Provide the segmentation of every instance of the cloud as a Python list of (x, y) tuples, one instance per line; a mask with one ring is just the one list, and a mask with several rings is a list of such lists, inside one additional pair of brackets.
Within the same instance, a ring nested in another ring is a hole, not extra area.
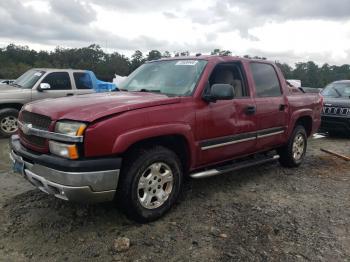
[(269, 0), (262, 1), (256, 0), (241, 0), (233, 2), (226, 0), (230, 6), (236, 5), (245, 9), (248, 10), (251, 14), (259, 16), (263, 16), (267, 18), (271, 17), (277, 19), (286, 18), (294, 20), (309, 18), (310, 19), (326, 19), (335, 20), (346, 19), (350, 18), (350, 1), (346, 0), (335, 0), (331, 1), (327, 0), (310, 1), (298, 0), (291, 1), (287, 0), (279, 0), (281, 1)]
[[(145, 51), (153, 49), (176, 51), (194, 51), (209, 52), (217, 46), (214, 41), (216, 37), (216, 33), (209, 33), (205, 36), (210, 36), (207, 41), (203, 41), (200, 37), (178, 41), (171, 41), (151, 36), (143, 35), (140, 28), (140, 34), (134, 37), (130, 37), (126, 35), (121, 36), (113, 32), (94, 27), (93, 24), (96, 20), (96, 12), (88, 2), (75, 0), (74, 1), (66, 0), (57, 1), (53, 0), (49, 1), (49, 8), (48, 12), (40, 12), (29, 5), (23, 4), (27, 1), (11, 0), (6, 3), (0, 1), (0, 14), (3, 19), (0, 23), (2, 30), (0, 30), (0, 38), (10, 39), (14, 41), (18, 40), (35, 43), (49, 45), (61, 45), (78, 46), (87, 45), (91, 43), (99, 43), (106, 44), (110, 48), (121, 50), (135, 50), (140, 49)], [(125, 8), (133, 8), (136, 3), (128, 1), (106, 1), (98, 1), (99, 5), (106, 7)], [(142, 0), (136, 4), (144, 8), (157, 6), (156, 8), (164, 8), (171, 5), (171, 1), (165, 3), (157, 0)], [(176, 18), (176, 14), (171, 12), (164, 11), (163, 14), (166, 18)]]
[(58, 15), (74, 23), (80, 24), (84, 24), (89, 23), (95, 20), (96, 20), (96, 12), (91, 6), (89, 3), (82, 2), (77, 0), (61, 0), (59, 1), (51, 0), (50, 3), (51, 8), (53, 13)]
[[(141, 0), (137, 1), (123, 0), (0, 0), (0, 41), (17, 42), (49, 46), (63, 46), (78, 47), (96, 43), (121, 52), (132, 52), (136, 50), (148, 51), (152, 49), (175, 51), (184, 51), (210, 53), (214, 48), (229, 49), (235, 54), (246, 54), (262, 56), (283, 61), (292, 61), (309, 59), (339, 63), (350, 59), (348, 47), (350, 43), (350, 0), (321, 0), (315, 1), (293, 0), (263, 0)], [(39, 2), (44, 3), (42, 10), (35, 5)]]
[(179, 18), (174, 14), (175, 13), (165, 11), (164, 13), (163, 11), (163, 15), (168, 18), (173, 19)]
[(0, 24), (0, 37), (13, 40), (24, 40), (29, 42), (45, 44), (60, 45), (64, 42), (76, 46), (94, 43), (108, 43), (108, 47), (126, 50), (144, 48), (147, 50), (162, 47), (168, 43), (162, 40), (157, 40), (151, 37), (141, 35), (130, 39), (93, 27), (89, 25), (96, 20), (96, 13), (88, 4), (77, 1), (64, 0), (60, 1), (50, 1), (50, 8), (49, 12), (39, 12), (32, 7), (23, 5), (23, 2), (16, 0), (6, 2), (0, 2), (0, 15), (2, 18)]
[[(71, 12), (63, 13), (66, 8), (66, 5), (62, 5), (58, 9), (56, 5), (52, 5), (49, 12), (39, 12), (30, 6), (24, 6), (22, 1), (15, 0), (5, 2), (1, 1), (0, 4), (1, 27), (0, 36), (8, 38), (31, 40), (35, 42), (62, 40), (81, 40), (86, 41), (90, 40), (90, 35), (87, 24), (88, 24), (94, 20), (92, 10), (81, 8), (80, 4), (73, 4)], [(73, 17), (74, 12), (81, 14)], [(82, 18), (85, 16), (90, 18)], [(91, 13), (92, 17), (89, 16)]]
[(205, 25), (217, 24), (219, 27), (218, 32), (227, 32), (238, 31), (242, 37), (254, 41), (260, 40), (249, 33), (250, 29), (261, 26), (269, 22), (279, 22), (305, 20), (312, 20), (316, 19), (325, 20), (337, 21), (350, 19), (350, 0), (332, 0), (334, 1), (324, 0), (312, 1), (296, 0), (292, 1), (288, 0), (263, 0), (238, 0), (234, 1), (228, 0), (217, 0), (212, 2), (209, 8), (202, 8), (198, 7), (186, 11), (184, 15), (194, 23)]
[(135, 1), (129, 0), (91, 0), (93, 3), (101, 7), (108, 8), (112, 8), (118, 10), (126, 10), (134, 13), (137, 12), (151, 12), (160, 10), (167, 11), (174, 8), (174, 6), (177, 6), (182, 3), (188, 2), (188, 0), (139, 0)]

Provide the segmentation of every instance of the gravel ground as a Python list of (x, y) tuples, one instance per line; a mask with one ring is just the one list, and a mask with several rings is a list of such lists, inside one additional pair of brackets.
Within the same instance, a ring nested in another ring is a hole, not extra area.
[[(9, 165), (7, 139), (0, 140), (0, 261), (195, 261), (350, 261), (350, 163), (319, 151), (321, 147), (332, 149), (350, 156), (350, 139), (313, 138), (309, 140), (309, 147), (305, 163), (299, 169), (285, 169), (274, 163), (208, 179), (187, 181), (180, 202), (163, 218), (153, 223), (142, 225), (130, 221), (110, 203), (90, 206), (67, 203), (49, 196), (35, 189), (19, 175), (11, 173)], [(114, 244), (116, 239), (123, 237), (130, 239), (130, 246), (126, 251), (118, 252)]]

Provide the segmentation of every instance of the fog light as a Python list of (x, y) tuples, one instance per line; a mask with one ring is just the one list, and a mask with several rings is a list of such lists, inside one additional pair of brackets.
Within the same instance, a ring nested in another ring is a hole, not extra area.
[(61, 143), (54, 141), (49, 141), (49, 148), (51, 153), (65, 158), (72, 159), (78, 159), (79, 157), (77, 146), (74, 144), (67, 144)]

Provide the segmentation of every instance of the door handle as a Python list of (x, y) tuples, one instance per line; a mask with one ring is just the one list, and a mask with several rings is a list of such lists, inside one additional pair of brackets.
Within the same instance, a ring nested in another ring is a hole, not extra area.
[(280, 111), (284, 111), (286, 109), (287, 105), (283, 104), (280, 104), (279, 109)]
[(252, 115), (256, 113), (256, 107), (254, 106), (247, 106), (245, 109), (245, 113), (248, 115)]
[(73, 96), (75, 94), (71, 93), (67, 93), (66, 96)]

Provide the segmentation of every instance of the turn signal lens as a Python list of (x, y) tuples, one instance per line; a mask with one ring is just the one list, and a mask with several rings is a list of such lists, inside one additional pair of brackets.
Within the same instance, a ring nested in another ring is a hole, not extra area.
[(74, 159), (78, 159), (79, 157), (77, 146), (74, 144), (67, 144), (61, 143), (54, 141), (49, 141), (49, 148), (51, 153), (62, 157), (74, 160)]

